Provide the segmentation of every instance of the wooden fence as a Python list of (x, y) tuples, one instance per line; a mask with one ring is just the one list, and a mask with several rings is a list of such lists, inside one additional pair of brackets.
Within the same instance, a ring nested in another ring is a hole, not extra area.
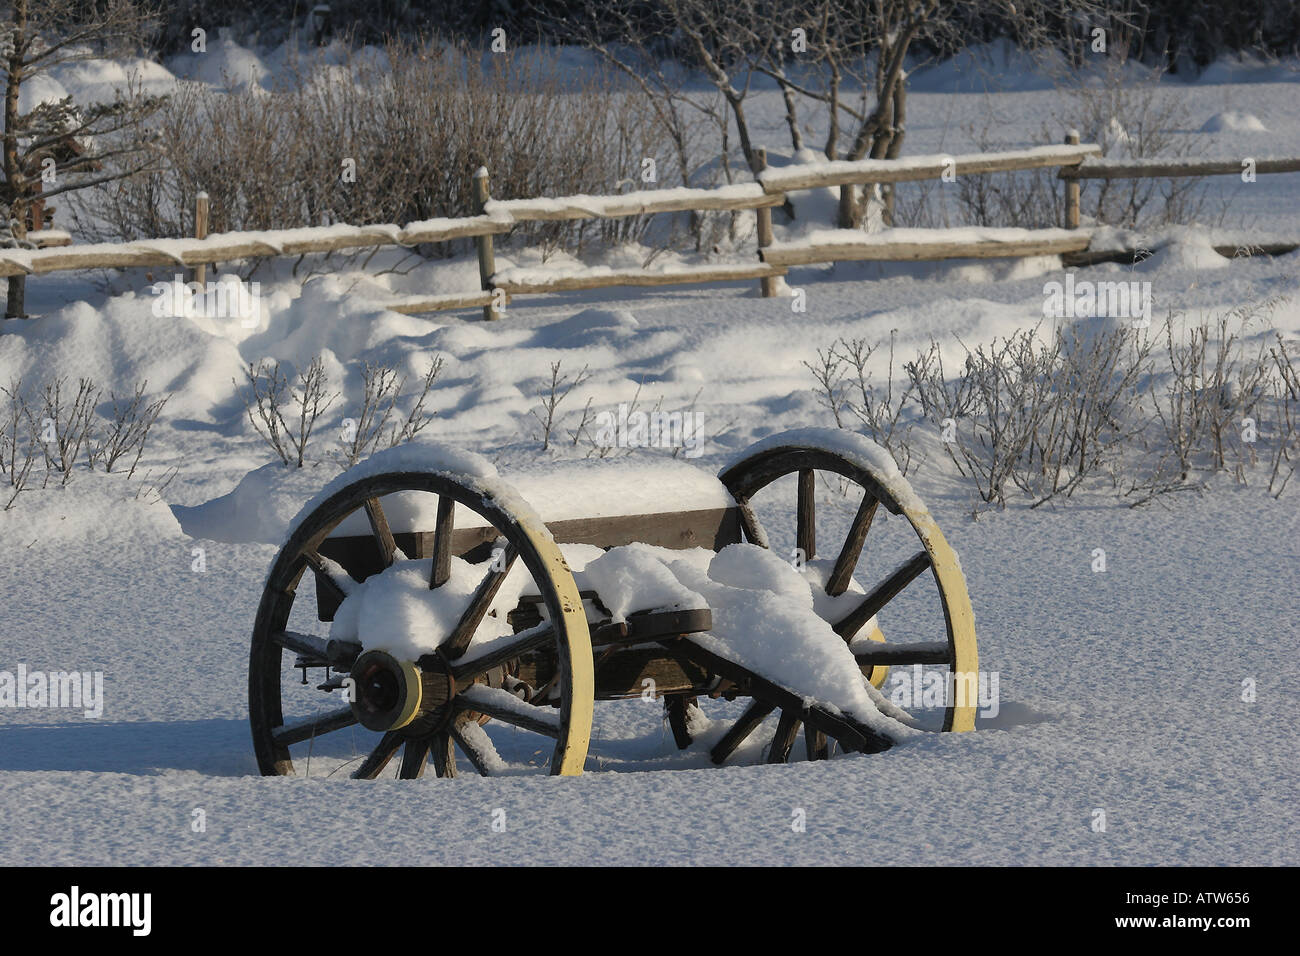
[[(1140, 249), (1090, 249), (1093, 230), (1080, 227), (1080, 184), (1082, 180), (1239, 174), (1243, 160), (1105, 160), (1096, 144), (1081, 144), (1073, 131), (1061, 145), (994, 153), (918, 156), (894, 160), (831, 161), (769, 170), (762, 150), (757, 181), (708, 189), (676, 188), (641, 191), (622, 195), (498, 200), (491, 198), (487, 169), (480, 169), (474, 176), (475, 215), (394, 225), (312, 227), (269, 231), (207, 235), (207, 196), (199, 194), (195, 238), (72, 245), (64, 233), (50, 234), (37, 250), (0, 249), (0, 277), (85, 269), (175, 266), (194, 270), (200, 282), (207, 264), (245, 259), (475, 239), (479, 260), (480, 290), (403, 298), (383, 304), (405, 314), (478, 307), (492, 320), (514, 296), (614, 286), (655, 286), (758, 279), (764, 296), (777, 294), (777, 281), (791, 266), (851, 260), (901, 261), (1058, 255), (1068, 264), (1084, 264), (1142, 254)], [(826, 229), (792, 243), (774, 241), (771, 208), (785, 204), (787, 193), (814, 188), (954, 178), (958, 176), (1055, 167), (1064, 186), (1066, 228), (891, 229), (871, 234), (852, 229)], [(527, 222), (610, 218), (688, 211), (756, 210), (758, 262), (625, 270), (590, 268), (497, 269), (492, 238)], [(1280, 253), (1300, 247), (1290, 240), (1226, 245), (1218, 251), (1230, 256), (1240, 251)], [(1300, 158), (1263, 158), (1249, 161), (1259, 174), (1300, 171)]]

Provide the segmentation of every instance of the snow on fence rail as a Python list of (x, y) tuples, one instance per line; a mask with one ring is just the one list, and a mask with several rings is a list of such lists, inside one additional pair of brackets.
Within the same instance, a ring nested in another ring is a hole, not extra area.
[(759, 178), (764, 190), (770, 193), (861, 183), (907, 182), (941, 178), (945, 175), (969, 175), (1057, 166), (1077, 165), (1088, 157), (1101, 156), (1101, 146), (1094, 144), (1068, 144), (1060, 146), (1045, 146), (1016, 151), (971, 154), (954, 156), (944, 154), (928, 155), (891, 160), (830, 161), (764, 171)]
[[(558, 198), (491, 199), (486, 168), (475, 173), (473, 185), (477, 215), (392, 225), (344, 225), (206, 235), (207, 196), (199, 194), (195, 238), (76, 245), (65, 232), (54, 230), (30, 234), (36, 249), (0, 249), (0, 277), (85, 269), (173, 266), (193, 269), (199, 278), (208, 264), (235, 260), (475, 239), (480, 267), (480, 290), (397, 299), (385, 306), (407, 314), (480, 306), (491, 320), (513, 296), (613, 286), (652, 286), (760, 279), (762, 296), (777, 295), (778, 281), (789, 266), (850, 260), (900, 261), (1061, 255), (1068, 264), (1081, 264), (1141, 253), (1141, 249), (1089, 249), (1095, 231), (1080, 228), (1080, 180), (1215, 175), (1242, 172), (1243, 159), (1105, 160), (1096, 144), (1080, 144), (1078, 132), (1070, 131), (1063, 145), (993, 153), (919, 156), (892, 160), (829, 161), (768, 170), (765, 151), (759, 149), (760, 171), (755, 182), (712, 188), (668, 188), (611, 196), (578, 195)], [(857, 230), (823, 230), (797, 242), (775, 242), (771, 225), (771, 208), (784, 204), (788, 191), (856, 184), (914, 181), (1056, 166), (1065, 188), (1065, 229), (893, 229), (871, 235)], [(601, 268), (496, 270), (492, 238), (526, 222), (610, 218), (684, 211), (755, 209), (759, 262), (624, 270)], [(1249, 159), (1255, 173), (1300, 172), (1300, 158)], [(1276, 254), (1300, 247), (1289, 238), (1233, 247)]]
[(777, 242), (759, 251), (764, 262), (783, 266), (801, 265), (833, 261), (867, 260), (878, 261), (916, 261), (952, 258), (995, 258), (1059, 254), (1086, 250), (1091, 240), (1092, 230), (967, 227), (951, 229), (897, 229), (871, 234), (852, 229), (820, 230), (797, 242)]

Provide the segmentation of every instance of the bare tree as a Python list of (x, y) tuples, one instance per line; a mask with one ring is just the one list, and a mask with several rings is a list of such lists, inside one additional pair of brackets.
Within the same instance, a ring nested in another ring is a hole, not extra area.
[[(24, 86), (67, 63), (103, 56), (112, 49), (137, 44), (152, 11), (137, 0), (104, 0), (92, 4), (76, 0), (9, 0), (0, 23), (0, 60), (5, 72), (4, 132), (0, 170), (5, 180), (0, 185), (0, 210), (15, 245), (23, 245), (32, 213), (39, 223), (49, 198), (138, 173), (154, 163), (153, 148), (140, 126), (161, 101), (132, 89), (120, 91), (113, 101), (79, 106), (69, 97), (41, 102), (24, 114), (19, 103)], [(25, 277), (9, 278), (6, 317), (25, 316)], [(115, 161), (107, 171), (104, 163)]]

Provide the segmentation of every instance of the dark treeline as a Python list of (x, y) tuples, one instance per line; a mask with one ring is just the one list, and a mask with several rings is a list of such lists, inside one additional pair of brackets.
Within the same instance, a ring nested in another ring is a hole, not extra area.
[[(389, 36), (436, 35), (450, 39), (484, 42), (495, 28), (505, 28), (512, 44), (540, 41), (572, 43), (577, 35), (565, 25), (600, 19), (600, 12), (617, 6), (630, 12), (633, 20), (657, 21), (662, 15), (657, 3), (613, 0), (391, 0), (331, 0), (327, 5), (305, 0), (286, 0), (272, 5), (262, 0), (164, 0), (155, 41), (159, 52), (167, 55), (187, 48), (194, 28), (232, 27), (237, 38), (273, 43), (283, 40), (294, 30), (323, 39), (343, 35), (363, 44)], [(1176, 73), (1203, 67), (1224, 53), (1251, 52), (1281, 56), (1300, 53), (1300, 13), (1294, 0), (1103, 0), (1101, 22), (1084, 22), (1074, 13), (1063, 13), (1050, 27), (1061, 49), (1073, 56), (1095, 25), (1108, 29), (1112, 51), (1118, 43), (1134, 58), (1151, 65), (1161, 65)], [(1004, 37), (1017, 41), (1014, 17), (1008, 17), (1000, 0), (972, 6), (961, 14), (961, 40), (983, 42)], [(690, 61), (689, 51), (666, 48), (661, 52)], [(313, 25), (313, 11), (324, 5), (329, 10)]]

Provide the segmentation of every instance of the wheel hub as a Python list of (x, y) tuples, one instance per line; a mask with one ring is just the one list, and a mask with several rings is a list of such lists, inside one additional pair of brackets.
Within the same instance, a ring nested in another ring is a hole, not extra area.
[(424, 655), (418, 662), (402, 661), (383, 651), (371, 650), (359, 656), (352, 668), (356, 691), (351, 706), (359, 722), (368, 729), (379, 731), (402, 731), (412, 734), (426, 734), (442, 729), (450, 720), (452, 713), (451, 701), (455, 694), (455, 681), (449, 664), (441, 654)]

